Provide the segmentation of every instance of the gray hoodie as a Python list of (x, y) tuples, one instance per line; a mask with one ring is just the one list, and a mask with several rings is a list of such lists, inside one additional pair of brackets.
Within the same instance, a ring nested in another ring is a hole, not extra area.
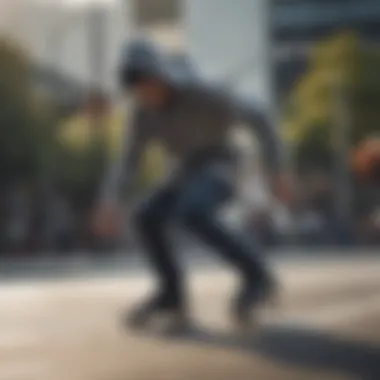
[(131, 131), (125, 140), (121, 158), (114, 166), (104, 188), (104, 197), (109, 198), (115, 197), (126, 184), (134, 180), (141, 154), (149, 141), (153, 139), (158, 140), (170, 156), (178, 162), (179, 166), (187, 164), (194, 156), (207, 151), (221, 151), (230, 149), (229, 133), (234, 124), (243, 122), (250, 126), (260, 139), (263, 145), (263, 152), (269, 169), (273, 175), (280, 170), (283, 163), (283, 148), (275, 128), (269, 121), (264, 113), (250, 101), (233, 97), (224, 89), (213, 86), (199, 79), (195, 69), (189, 62), (164, 54), (156, 46), (144, 41), (134, 41), (124, 49), (121, 61), (121, 70), (135, 70), (159, 77), (172, 86), (176, 94), (175, 99), (170, 106), (162, 110), (150, 111), (146, 109), (141, 105), (137, 106), (132, 119)]

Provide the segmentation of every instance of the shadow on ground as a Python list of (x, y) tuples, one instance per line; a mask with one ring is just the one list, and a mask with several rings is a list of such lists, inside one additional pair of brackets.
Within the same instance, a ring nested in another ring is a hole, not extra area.
[(380, 347), (372, 346), (357, 342), (342, 340), (326, 333), (297, 328), (281, 327), (267, 327), (261, 332), (260, 337), (242, 336), (212, 331), (204, 328), (192, 326), (183, 331), (174, 333), (159, 333), (157, 336), (189, 343), (202, 344), (215, 347), (259, 354), (272, 360), (307, 369), (342, 371), (348, 375), (355, 376), (363, 380), (380, 380)]

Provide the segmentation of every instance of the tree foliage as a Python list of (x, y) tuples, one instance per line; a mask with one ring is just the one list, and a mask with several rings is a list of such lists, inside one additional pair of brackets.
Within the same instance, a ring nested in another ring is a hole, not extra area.
[(28, 58), (22, 50), (10, 41), (5, 39), (0, 39), (0, 132), (1, 136), (0, 143), (0, 162), (1, 182), (3, 186), (11, 183), (25, 181), (37, 178), (42, 173), (46, 155), (45, 142), (49, 120), (52, 114), (46, 104), (38, 97), (33, 88)]
[[(109, 165), (119, 156), (124, 130), (124, 114), (117, 109), (111, 109), (102, 116), (94, 119), (84, 111), (76, 116), (58, 120), (57, 104), (52, 104), (37, 91), (29, 59), (22, 49), (9, 40), (0, 39), (0, 162), (1, 186), (6, 187), (16, 185), (39, 185), (37, 189), (45, 190), (42, 194), (50, 194), (56, 189), (64, 192), (75, 204), (86, 209), (94, 199), (105, 176)], [(161, 177), (163, 170), (163, 154), (158, 145), (153, 144), (148, 150), (142, 161), (142, 168), (138, 189), (147, 188)]]
[[(119, 158), (122, 142), (124, 138), (126, 116), (124, 111), (117, 108), (109, 110), (99, 122), (100, 130), (96, 131), (94, 127), (94, 122), (88, 114), (82, 113), (64, 122), (60, 127), (60, 152), (62, 158), (58, 160), (61, 164), (61, 181), (73, 191), (87, 197), (99, 188), (100, 183), (105, 177), (108, 167)], [(138, 188), (141, 189), (149, 187), (162, 177), (164, 168), (164, 153), (158, 144), (152, 143), (148, 148), (142, 160)]]
[(308, 70), (297, 83), (285, 109), (285, 129), (288, 137), (293, 143), (297, 162), (304, 167), (330, 165), (334, 148), (333, 137), (335, 129), (339, 124), (339, 113), (344, 111), (347, 122), (349, 143), (354, 147), (369, 135), (380, 132), (380, 70), (380, 48), (369, 47), (352, 33), (343, 33), (317, 44), (309, 60)]

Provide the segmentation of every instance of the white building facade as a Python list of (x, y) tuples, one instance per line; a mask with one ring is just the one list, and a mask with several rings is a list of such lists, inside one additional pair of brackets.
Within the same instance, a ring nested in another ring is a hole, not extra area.
[(63, 74), (67, 75), (81, 83), (88, 85), (97, 85), (110, 91), (115, 89), (115, 74), (116, 64), (122, 43), (131, 33), (133, 23), (132, 8), (133, 2), (122, 0), (95, 1), (73, 0), (3, 0), (2, 6), (4, 18), (0, 20), (0, 28), (1, 34), (5, 34), (19, 41), (28, 51), (33, 60), (43, 66), (52, 68)]
[[(85, 84), (95, 84), (113, 91), (115, 87), (115, 72), (118, 55), (123, 41), (130, 36), (136, 27), (134, 13), (136, 0), (1, 0), (0, 31), (8, 33), (20, 40), (28, 49), (35, 60), (44, 66), (48, 66)], [(269, 44), (267, 0), (177, 0), (180, 4), (180, 14), (177, 23), (156, 25), (152, 28), (144, 28), (147, 32), (161, 43), (176, 51), (186, 50), (191, 56), (204, 74), (226, 82), (239, 91), (253, 96), (269, 106), (271, 102), (271, 64)]]
[(204, 74), (230, 84), (239, 92), (253, 96), (269, 106), (272, 100), (271, 87), (271, 53), (269, 38), (269, 0), (182, 0), (183, 6), (182, 10), (184, 23), (185, 44), (190, 54)]

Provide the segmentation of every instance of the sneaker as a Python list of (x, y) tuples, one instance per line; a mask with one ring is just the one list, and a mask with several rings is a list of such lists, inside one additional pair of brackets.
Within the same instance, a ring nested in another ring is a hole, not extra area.
[(235, 319), (239, 325), (248, 325), (252, 323), (254, 318), (254, 314), (265, 306), (269, 304), (274, 300), (277, 293), (277, 287), (273, 279), (267, 279), (262, 281), (250, 281), (245, 284), (242, 290), (238, 295), (233, 305), (233, 314)]
[(180, 320), (184, 319), (185, 314), (184, 309), (180, 302), (174, 300), (164, 295), (160, 295), (154, 297), (150, 299), (146, 302), (139, 306), (127, 315), (125, 321), (128, 326), (134, 328), (142, 328), (148, 324), (157, 317), (166, 316), (170, 317), (173, 321)]

